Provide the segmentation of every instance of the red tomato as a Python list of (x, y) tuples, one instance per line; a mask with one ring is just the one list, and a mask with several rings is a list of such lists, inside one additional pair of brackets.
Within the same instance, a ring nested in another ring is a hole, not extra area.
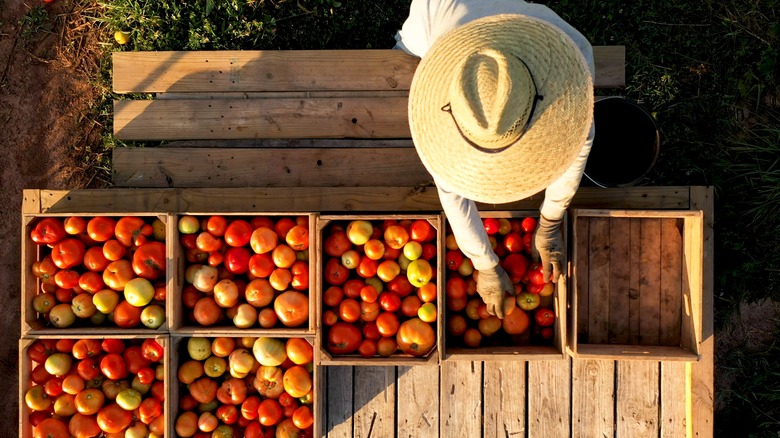
[(59, 269), (66, 269), (80, 265), (83, 261), (86, 250), (85, 244), (80, 240), (73, 238), (65, 238), (56, 243), (52, 249), (52, 260)]
[(328, 329), (327, 347), (330, 352), (336, 354), (350, 354), (357, 350), (362, 339), (362, 335), (360, 329), (354, 325), (344, 322), (337, 322)]
[(399, 326), (399, 320), (396, 314), (391, 312), (383, 312), (376, 318), (377, 327), (381, 335), (385, 337), (395, 335), (398, 330)]
[(134, 306), (126, 301), (120, 301), (114, 309), (114, 323), (118, 326), (124, 328), (131, 328), (140, 324), (141, 313), (143, 308)]
[(128, 374), (127, 367), (123, 358), (118, 354), (110, 353), (103, 357), (100, 363), (100, 369), (107, 378), (114, 380), (124, 379)]
[[(147, 236), (152, 235), (152, 228), (145, 226), (147, 225), (142, 218), (133, 216), (127, 216), (119, 219), (115, 225), (114, 232), (117, 240), (127, 247), (135, 245), (139, 246), (145, 242)], [(140, 243), (135, 243), (140, 240)]]
[(162, 360), (164, 356), (164, 350), (162, 346), (154, 339), (145, 339), (141, 345), (142, 353), (143, 357), (148, 360), (152, 362), (158, 362)]
[(521, 225), (522, 230), (526, 233), (533, 233), (535, 230), (537, 226), (537, 220), (531, 217), (527, 217), (522, 220)]
[(323, 294), (323, 303), (328, 306), (332, 307), (336, 306), (340, 303), (344, 296), (343, 289), (339, 287), (335, 286), (330, 286)]
[(377, 345), (377, 341), (372, 339), (364, 339), (358, 347), (358, 351), (361, 356), (365, 358), (370, 358), (377, 354), (378, 349)]
[(166, 253), (165, 244), (161, 242), (153, 241), (142, 245), (134, 252), (132, 267), (137, 276), (153, 280), (158, 278), (165, 272), (166, 260)]
[(329, 284), (338, 286), (344, 284), (348, 280), (349, 274), (349, 270), (340, 263), (340, 259), (332, 258), (326, 262), (323, 273), (325, 281)]
[(379, 303), (382, 308), (383, 309), (388, 312), (394, 312), (401, 308), (401, 298), (397, 294), (390, 292), (382, 292), (379, 296)]
[(71, 289), (79, 285), (79, 277), (82, 275), (77, 271), (69, 269), (61, 270), (55, 273), (54, 280), (58, 287), (67, 289)]
[(304, 405), (297, 408), (294, 412), (292, 418), (294, 425), (299, 428), (305, 429), (312, 425), (314, 420), (313, 418), (313, 414), (309, 406)]
[(483, 224), (484, 228), (488, 235), (492, 235), (498, 233), (500, 226), (500, 222), (495, 218), (483, 218)]
[(124, 351), (125, 347), (124, 341), (120, 339), (116, 339), (110, 338), (112, 339), (104, 339), (101, 344), (102, 350), (107, 353), (120, 354)]
[(56, 352), (56, 340), (52, 339), (43, 339), (34, 341), (28, 348), (27, 353), (29, 358), (33, 361), (39, 363), (45, 362), (46, 358), (53, 353)]
[(398, 348), (404, 352), (413, 356), (423, 356), (429, 352), (434, 346), (436, 340), (435, 333), (431, 325), (417, 318), (413, 318), (403, 322), (398, 329), (396, 340), (398, 344)]
[(359, 320), (361, 315), (361, 311), (360, 304), (356, 300), (351, 298), (348, 298), (341, 301), (338, 308), (338, 314), (341, 319), (347, 322), (355, 322)]
[(108, 433), (117, 433), (122, 431), (128, 427), (132, 421), (132, 412), (127, 411), (117, 404), (115, 402), (100, 409), (97, 415), (97, 420), (101, 430)]
[(254, 230), (250, 223), (241, 219), (236, 219), (228, 224), (225, 230), (224, 237), (225, 241), (229, 246), (236, 247), (241, 247), (249, 244), (252, 233)]
[(551, 326), (555, 323), (555, 315), (553, 310), (548, 308), (540, 308), (535, 311), (534, 318), (537, 324), (544, 327)]
[(445, 255), (445, 262), (447, 269), (454, 271), (458, 270), (462, 263), (463, 263), (464, 257), (463, 253), (459, 250), (449, 250)]
[(247, 397), (241, 405), (241, 416), (249, 420), (257, 419), (258, 415), (258, 410), (260, 403), (260, 398), (256, 395), (252, 395)]
[(215, 415), (223, 422), (228, 425), (235, 424), (238, 420), (239, 416), (238, 409), (233, 405), (223, 405), (216, 409)]
[(409, 228), (410, 236), (411, 240), (422, 242), (426, 242), (430, 241), (434, 239), (436, 235), (436, 231), (427, 220), (418, 219), (411, 224)]
[(126, 348), (122, 355), (126, 365), (127, 371), (131, 374), (137, 374), (141, 368), (149, 367), (152, 362), (143, 357), (141, 345), (133, 345)]
[(55, 244), (67, 236), (65, 228), (61, 219), (52, 217), (42, 219), (38, 222), (31, 232), (30, 237), (36, 244), (45, 245)]
[(88, 381), (97, 378), (100, 374), (100, 369), (98, 364), (94, 358), (90, 357), (82, 360), (78, 363), (77, 368), (77, 372), (80, 377)]
[(266, 399), (262, 400), (258, 408), (258, 420), (262, 426), (273, 426), (283, 419), (283, 410), (280, 404), (275, 399)]
[(223, 216), (219, 216), (215, 215), (208, 218), (206, 222), (206, 230), (214, 236), (220, 237), (224, 235), (226, 231), (228, 223), (226, 218)]
[(225, 252), (223, 261), (224, 265), (230, 273), (237, 274), (243, 274), (249, 271), (250, 267), (250, 261), (252, 254), (246, 247), (233, 247), (227, 249)]
[(323, 245), (324, 247), (325, 254), (332, 257), (340, 257), (348, 250), (352, 247), (352, 245), (347, 236), (345, 230), (332, 230), (328, 236), (326, 237)]
[(140, 413), (140, 418), (143, 423), (148, 424), (155, 419), (163, 414), (163, 408), (162, 403), (157, 399), (153, 397), (144, 399), (138, 409), (139, 415)]
[(97, 242), (104, 242), (114, 237), (115, 226), (117, 221), (114, 218), (98, 216), (93, 218), (88, 221), (86, 230), (89, 237)]

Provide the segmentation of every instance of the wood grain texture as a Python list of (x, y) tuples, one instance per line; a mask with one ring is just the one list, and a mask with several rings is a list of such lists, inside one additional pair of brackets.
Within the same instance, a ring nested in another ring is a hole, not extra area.
[(396, 413), (397, 433), (397, 438), (439, 438), (439, 410), (440, 378), (439, 367), (431, 366), (404, 366), (397, 368), (397, 409)]
[(680, 335), (683, 303), (682, 290), (682, 275), (683, 271), (682, 254), (682, 220), (666, 219), (661, 221), (661, 250), (660, 283), (660, 332), (659, 337), (660, 345), (680, 345)]
[(593, 437), (609, 437), (614, 436), (614, 421), (615, 399), (614, 389), (615, 361), (611, 360), (587, 360), (573, 359), (572, 364), (572, 437), (588, 438)]
[(629, 289), (630, 271), (630, 218), (609, 218), (609, 225), (609, 305), (609, 322), (608, 343), (627, 344), (629, 340), (629, 309), (630, 293)]
[(571, 375), (571, 358), (566, 358), (565, 360), (553, 361), (533, 361), (528, 363), (528, 411), (529, 415), (528, 432), (528, 437), (557, 437), (568, 436), (570, 432), (571, 410), (571, 393), (570, 389)]
[(326, 367), (326, 385), (327, 390), (325, 396), (326, 404), (325, 408), (326, 420), (323, 422), (325, 426), (325, 432), (328, 438), (351, 438), (353, 434), (353, 367), (346, 366)]
[(686, 403), (688, 402), (686, 385), (690, 384), (686, 380), (686, 367), (690, 367), (690, 364), (678, 362), (661, 362), (660, 417), (661, 438), (673, 438), (686, 436), (688, 423)]
[[(380, 49), (374, 50), (220, 51), (134, 52), (113, 52), (113, 90), (117, 93), (146, 92), (195, 92), (353, 90), (408, 90), (419, 59), (399, 50)], [(621, 87), (625, 85), (625, 48), (621, 46), (595, 46), (593, 50), (596, 72), (595, 87)]]
[(118, 93), (139, 92), (204, 92), (229, 91), (346, 90), (364, 89), (377, 90), (389, 90), (408, 89), (419, 59), (398, 50), (307, 50), (285, 51), (263, 51), (117, 52), (113, 55), (113, 90)]
[(485, 361), (483, 367), (484, 378), (483, 391), (484, 410), (483, 429), (483, 437), (488, 438), (492, 437), (499, 438), (524, 436), (526, 432), (526, 393), (534, 389), (525, 386), (526, 378), (526, 362), (518, 361)]
[(482, 392), (482, 362), (454, 361), (445, 361), (440, 365), (441, 375), (441, 388), (440, 403), (441, 421), (440, 432), (442, 437), (476, 437), (481, 436), (483, 417)]
[(117, 138), (125, 140), (167, 140), (275, 138), (410, 138), (409, 125), (407, 119), (407, 101), (403, 98), (338, 98), (324, 99), (266, 99), (259, 101), (243, 99), (199, 100), (127, 100), (114, 102), (114, 133)]
[(608, 342), (609, 322), (609, 281), (610, 275), (609, 218), (590, 218), (589, 239), (588, 284), (589, 310), (588, 343), (599, 344), (604, 344)]
[(360, 438), (392, 436), (395, 432), (396, 384), (396, 368), (389, 366), (374, 367), (370, 366), (354, 367), (353, 432), (353, 437)]
[(642, 219), (640, 242), (641, 249), (640, 264), (640, 344), (647, 345), (658, 345), (660, 334), (660, 227), (660, 219)]
[(421, 162), (414, 148), (394, 149), (366, 149), (357, 154), (351, 149), (299, 149), (292, 151), (285, 149), (220, 149), (114, 148), (113, 155), (115, 161), (112, 177), (115, 185), (121, 187), (280, 187), (357, 186), (414, 186), (432, 184), (433, 180)]
[(617, 363), (617, 416), (616, 421), (618, 437), (628, 437), (635, 438), (648, 437), (657, 438), (659, 431), (659, 362), (647, 361), (624, 361)]
[(630, 218), (629, 257), (629, 267), (630, 271), (629, 280), (629, 304), (628, 309), (629, 339), (628, 343), (634, 345), (639, 344), (641, 339), (640, 332), (640, 315), (641, 311), (639, 289), (640, 291), (641, 243), (641, 220), (636, 218)]
[(589, 226), (590, 220), (586, 217), (576, 217), (574, 221), (575, 228), (574, 233), (575, 256), (573, 261), (574, 265), (575, 289), (576, 298), (574, 302), (576, 306), (576, 327), (571, 327), (576, 329), (576, 342), (588, 343), (587, 337), (589, 326), (589, 296), (588, 292), (589, 278), (588, 272), (589, 262)]
[(693, 437), (709, 437), (713, 435), (714, 423), (714, 349), (715, 345), (714, 328), (714, 235), (713, 231), (714, 211), (714, 193), (712, 187), (691, 187), (691, 209), (704, 211), (703, 246), (702, 300), (701, 307), (701, 343), (699, 349), (701, 361), (691, 364), (692, 419), (691, 430)]

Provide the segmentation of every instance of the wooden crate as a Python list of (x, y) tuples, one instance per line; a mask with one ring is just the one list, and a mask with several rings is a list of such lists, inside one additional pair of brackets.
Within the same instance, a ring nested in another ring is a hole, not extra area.
[[(115, 339), (132, 340), (137, 339), (141, 340), (149, 338), (154, 339), (165, 349), (165, 355), (162, 363), (164, 367), (164, 381), (166, 398), (163, 403), (164, 415), (169, 415), (171, 407), (169, 394), (171, 389), (169, 372), (170, 368), (170, 340), (168, 335), (157, 334), (152, 336), (131, 334), (122, 334), (105, 335), (89, 333), (91, 334), (60, 335), (58, 336), (50, 335), (33, 336), (19, 340), (19, 397), (18, 401), (19, 411), (19, 438), (31, 438), (33, 434), (33, 429), (29, 422), (29, 417), (31, 410), (26, 406), (25, 395), (31, 384), (31, 372), (38, 364), (28, 358), (27, 351), (31, 344), (39, 339)], [(167, 417), (166, 423), (170, 422), (170, 417)], [(78, 361), (74, 359), (74, 367)]]
[[(443, 254), (444, 240), (441, 215), (437, 214), (391, 214), (354, 215), (322, 215), (317, 218), (315, 246), (318, 252), (318, 261), (316, 269), (317, 312), (316, 319), (316, 336), (315, 353), (318, 363), (325, 365), (379, 366), (437, 365), (441, 354), (442, 336), (442, 311), (441, 300), (443, 289), (440, 279), (444, 269), (443, 262)], [(436, 271), (432, 281), (436, 281), (437, 291), (437, 320), (434, 324), (437, 339), (434, 348), (426, 355), (422, 357), (416, 357), (398, 352), (388, 357), (377, 356), (370, 358), (365, 358), (356, 353), (347, 355), (334, 355), (327, 351), (325, 346), (327, 342), (324, 338), (326, 329), (322, 322), (323, 305), (322, 300), (322, 294), (326, 288), (323, 278), (323, 270), (326, 257), (324, 253), (324, 229), (334, 221), (342, 222), (345, 227), (349, 221), (356, 220), (378, 221), (389, 220), (416, 220), (418, 219), (427, 220), (437, 232), (435, 242), (437, 246), (436, 265), (432, 266)]]
[[(237, 329), (231, 333), (214, 336), (205, 336), (202, 332), (192, 336), (175, 334), (171, 336), (170, 360), (168, 364), (169, 368), (167, 371), (171, 377), (169, 388), (166, 401), (171, 404), (171, 414), (168, 418), (166, 436), (172, 437), (177, 436), (175, 432), (175, 423), (180, 411), (179, 403), (181, 386), (178, 380), (178, 368), (182, 362), (182, 357), (187, 354), (186, 341), (192, 337), (229, 337), (236, 338), (237, 344), (242, 336), (255, 337)], [(312, 374), (313, 378), (314, 398), (312, 409), (314, 420), (313, 426), (314, 436), (321, 436), (323, 424), (325, 390), (322, 369), (318, 365), (315, 357)], [(276, 333), (264, 336), (276, 338), (303, 338), (314, 347), (314, 341), (313, 337), (291, 336), (280, 336)], [(316, 357), (316, 347), (314, 351)]]
[[(201, 334), (215, 335), (235, 333), (239, 331), (247, 336), (267, 335), (271, 333), (280, 336), (301, 336), (313, 334), (315, 328), (314, 317), (316, 300), (312, 298), (315, 272), (314, 267), (317, 258), (311, 256), (316, 253), (313, 249), (314, 224), (316, 214), (312, 213), (292, 212), (281, 212), (272, 214), (253, 212), (232, 212), (228, 213), (206, 212), (187, 212), (173, 216), (169, 224), (168, 231), (171, 237), (172, 261), (175, 265), (173, 271), (173, 293), (168, 300), (171, 333), (192, 335)], [(180, 234), (178, 228), (178, 221), (181, 216), (186, 214), (202, 218), (213, 215), (220, 215), (230, 219), (243, 218), (249, 220), (253, 217), (261, 216), (275, 218), (303, 216), (308, 217), (310, 245), (309, 250), (309, 322), (302, 327), (292, 328), (286, 328), (279, 323), (280, 327), (267, 329), (256, 327), (245, 329), (241, 329), (233, 325), (231, 321), (225, 321), (216, 325), (205, 327), (187, 321), (182, 303), (182, 292), (185, 285), (184, 275), (186, 270), (185, 263), (184, 249), (180, 241)]]
[[(551, 298), (551, 305), (556, 315), (556, 320), (553, 326), (553, 337), (550, 345), (531, 345), (483, 346), (476, 348), (470, 348), (463, 346), (449, 346), (446, 341), (446, 334), (442, 336), (444, 343), (443, 360), (489, 361), (493, 360), (498, 361), (555, 360), (564, 359), (566, 348), (566, 335), (567, 313), (566, 309), (567, 295), (567, 282), (565, 277), (563, 283), (554, 283), (555, 288)], [(511, 219), (529, 217), (539, 218), (539, 210), (519, 211), (481, 211), (479, 215), (483, 218)], [(567, 216), (564, 216), (563, 228), (564, 246), (566, 241)], [(445, 305), (445, 319), (443, 323), (446, 327), (446, 315), (448, 311)], [(528, 315), (533, 322), (533, 313)], [(445, 270), (445, 275), (449, 272)]]
[[(81, 333), (87, 330), (95, 334), (106, 335), (124, 333), (152, 336), (156, 334), (167, 333), (170, 315), (166, 308), (166, 321), (158, 329), (149, 329), (142, 325), (129, 329), (119, 327), (107, 322), (104, 326), (92, 326), (85, 323), (79, 324), (78, 319), (74, 326), (66, 328), (57, 328), (47, 325), (46, 321), (34, 309), (32, 303), (34, 298), (41, 290), (41, 281), (32, 274), (32, 264), (44, 258), (47, 249), (36, 244), (30, 238), (30, 232), (40, 220), (46, 217), (55, 217), (64, 218), (70, 216), (77, 216), (87, 218), (101, 216), (112, 217), (117, 219), (122, 216), (136, 216), (146, 218), (158, 218), (168, 226), (170, 222), (170, 216), (166, 214), (148, 212), (108, 213), (89, 213), (71, 212), (69, 213), (59, 213), (23, 214), (21, 233), (22, 274), (21, 285), (22, 290), (21, 311), (21, 336), (34, 335), (60, 335), (69, 336)], [(166, 248), (167, 258), (165, 279), (167, 296), (171, 297), (172, 287), (172, 249), (170, 243), (170, 234), (166, 233)]]
[(573, 213), (573, 245), (574, 289), (570, 310), (569, 351), (575, 358), (624, 359), (641, 359), (657, 361), (696, 361), (700, 359), (703, 251), (703, 213), (699, 211), (648, 211), (575, 209)]

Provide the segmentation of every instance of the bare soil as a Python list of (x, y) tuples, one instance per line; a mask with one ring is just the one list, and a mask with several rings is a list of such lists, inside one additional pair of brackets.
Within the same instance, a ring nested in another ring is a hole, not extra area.
[(4, 386), (0, 394), (0, 417), (6, 427), (0, 435), (13, 437), (18, 416), (17, 379), (7, 378), (18, 374), (18, 341), (20, 334), (20, 226), (21, 189), (28, 188), (67, 189), (87, 187), (93, 179), (94, 171), (85, 166), (84, 153), (100, 141), (100, 129), (90, 117), (91, 109), (101, 92), (94, 84), (101, 52), (98, 43), (98, 34), (87, 23), (84, 8), (65, 1), (45, 5), (48, 15), (38, 31), (25, 33), (20, 20), (29, 13), (32, 5), (44, 4), (38, 0), (0, 0), (0, 166), (0, 180), (2, 184), (0, 199), (0, 234), (5, 244), (0, 245), (0, 286), (0, 309), (4, 309), (4, 316), (0, 318), (0, 374), (11, 387)]

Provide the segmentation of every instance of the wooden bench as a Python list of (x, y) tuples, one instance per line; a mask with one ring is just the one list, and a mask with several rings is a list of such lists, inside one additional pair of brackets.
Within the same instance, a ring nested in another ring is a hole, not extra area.
[[(336, 186), (410, 186), (429, 185), (431, 178), (418, 158), (411, 142), (407, 118), (408, 91), (419, 59), (397, 50), (351, 50), (347, 51), (234, 51), (212, 52), (118, 52), (113, 54), (113, 88), (116, 93), (157, 93), (154, 100), (116, 100), (114, 106), (114, 135), (121, 140), (169, 140), (171, 147), (150, 149), (118, 148), (113, 151), (114, 184), (121, 187)], [(602, 88), (620, 87), (625, 85), (624, 46), (601, 46), (594, 48), (596, 67), (595, 86)]]

